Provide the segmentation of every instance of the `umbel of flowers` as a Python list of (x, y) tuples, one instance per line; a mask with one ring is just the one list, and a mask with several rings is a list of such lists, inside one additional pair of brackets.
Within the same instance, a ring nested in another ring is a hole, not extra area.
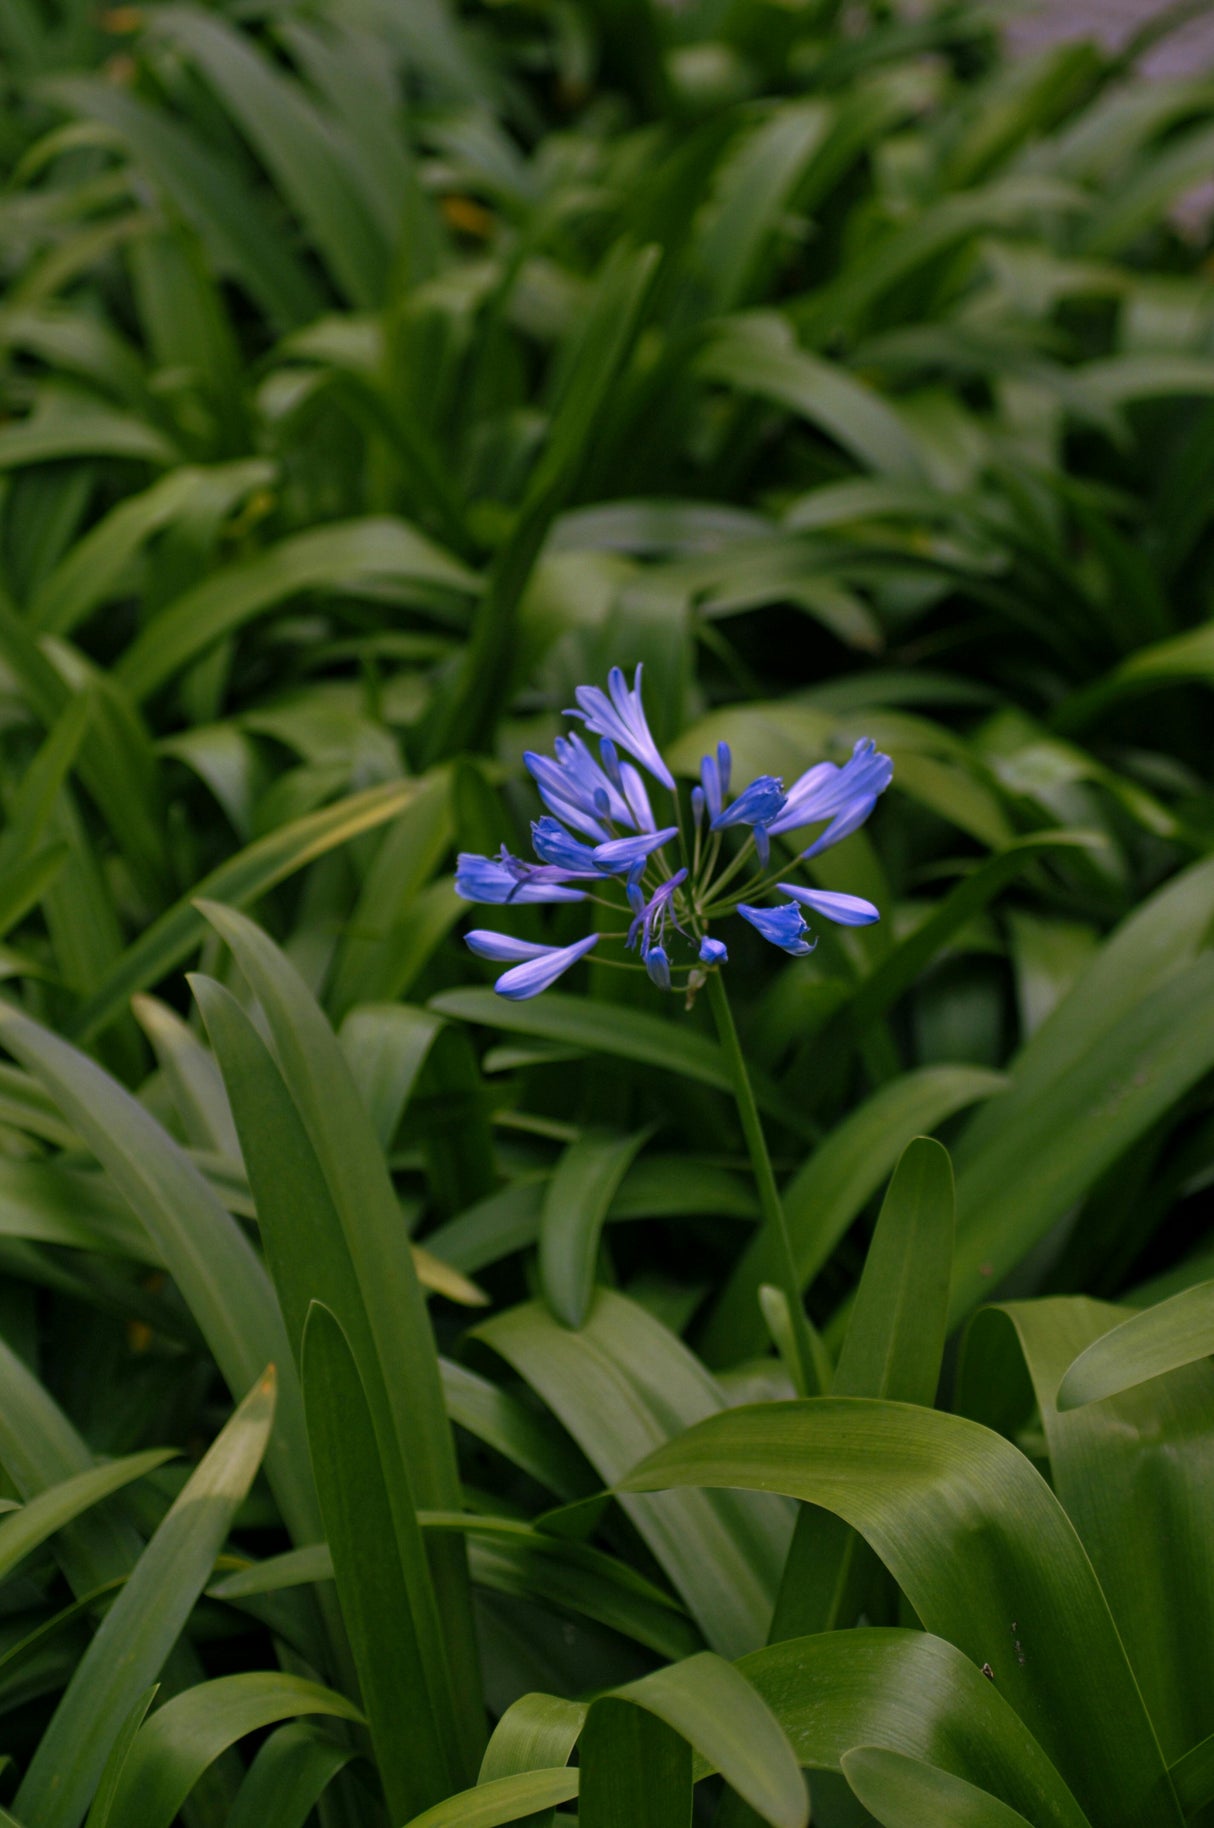
[[(617, 933), (595, 933), (564, 947), (536, 944), (480, 928), (464, 936), (474, 954), (509, 966), (494, 985), (499, 994), (518, 1001), (541, 993), (602, 941), (618, 940), (635, 952), (658, 989), (697, 988), (707, 971), (727, 963), (727, 945), (711, 930), (736, 912), (767, 940), (793, 956), (807, 955), (816, 943), (803, 911), (842, 925), (867, 925), (880, 917), (868, 900), (777, 879), (794, 865), (771, 866), (771, 838), (817, 826), (824, 827), (795, 861), (809, 860), (861, 827), (892, 776), (892, 762), (869, 741), (859, 741), (846, 765), (819, 762), (786, 789), (775, 776), (759, 776), (731, 798), (731, 754), (725, 743), (702, 761), (700, 783), (691, 790), (689, 818), (680, 805), (676, 783), (649, 730), (641, 699), (641, 666), (630, 690), (619, 667), (610, 669), (607, 691), (593, 685), (576, 688), (577, 709), (570, 711), (599, 742), (597, 758), (579, 732), (557, 738), (552, 757), (528, 752), (524, 759), (549, 813), (531, 824), (536, 863), (515, 858), (503, 848), (497, 858), (462, 853), (457, 862), (456, 891), (468, 901), (499, 905), (592, 899), (618, 911), (628, 924)], [(658, 825), (642, 770), (668, 795), (674, 823)], [(788, 899), (765, 906), (774, 891)]]

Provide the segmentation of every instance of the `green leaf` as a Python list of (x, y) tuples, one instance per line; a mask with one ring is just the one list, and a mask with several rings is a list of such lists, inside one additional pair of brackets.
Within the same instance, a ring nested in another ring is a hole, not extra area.
[(126, 1007), (132, 996), (156, 983), (189, 956), (205, 932), (205, 924), (195, 905), (196, 899), (218, 900), (235, 907), (245, 906), (317, 858), (394, 818), (409, 804), (417, 790), (414, 782), (393, 782), (361, 792), (283, 825), (224, 861), (146, 929), (77, 1011), (71, 1031), (76, 1039), (85, 1042), (108, 1027)]
[(142, 1477), (174, 1456), (174, 1450), (164, 1449), (130, 1455), (76, 1475), (37, 1494), (15, 1515), (0, 1520), (0, 1580), (5, 1579), (26, 1555), (70, 1521), (113, 1492)]
[(795, 346), (781, 321), (740, 319), (722, 329), (697, 361), (697, 371), (703, 378), (756, 394), (804, 417), (838, 443), (859, 462), (881, 473), (913, 481), (924, 479), (924, 457), (894, 406), (845, 370)]
[(854, 1747), (874, 1744), (922, 1758), (976, 1784), (1019, 1811), (1040, 1828), (1089, 1828), (1088, 1820), (1053, 1765), (1014, 1709), (973, 1661), (947, 1641), (921, 1630), (861, 1627), (791, 1640), (752, 1654), (739, 1665), (780, 1720), (803, 1767), (837, 1772)]
[(84, 1828), (106, 1828), (123, 1771), (135, 1739), (159, 1691), (160, 1683), (150, 1686), (136, 1701), (113, 1744), (90, 1808)]
[(579, 1828), (691, 1828), (693, 1801), (692, 1756), (689, 1743), (660, 1714), (609, 1695), (592, 1703), (579, 1742)]
[[(581, 1330), (574, 1332), (553, 1319), (538, 1303), (515, 1308), (481, 1324), (473, 1335), (496, 1351), (529, 1383), (568, 1430), (606, 1483), (617, 1483), (637, 1458), (700, 1418), (724, 1407), (724, 1394), (682, 1343), (632, 1302), (600, 1288)], [(780, 1501), (715, 1493), (621, 1498), (621, 1503), (710, 1644), (723, 1654), (736, 1655), (757, 1645), (765, 1636), (792, 1520)]]
[(305, 1541), (317, 1531), (316, 1501), (305, 1453), (301, 1402), (282, 1319), (266, 1271), (241, 1230), (181, 1148), (117, 1082), (75, 1048), (8, 1007), (0, 1006), (0, 1039), (45, 1085), (79, 1137), (91, 1148), (152, 1239), (155, 1250), (176, 1281), (233, 1394), (248, 1386), (256, 1366), (277, 1365), (279, 1380), (278, 1428), (268, 1450), (268, 1471), (291, 1529)]
[(400, 1210), (378, 1142), (340, 1046), (299, 975), (268, 938), (242, 916), (207, 903), (207, 916), (224, 938), (261, 1005), (276, 1052), (272, 1054), (232, 995), (207, 979), (193, 983), (228, 1089), (292, 1350), (299, 1356), (310, 1307), (318, 1299), (330, 1307), (371, 1415), (377, 1471), (387, 1489), (409, 1592), (408, 1616), (438, 1736), (454, 1721), (465, 1738), (464, 1761), (480, 1756), (481, 1712), (473, 1705), (475, 1664), (462, 1547), (446, 1543), (431, 1558), (433, 1586), (417, 1532), (416, 1509), (453, 1509), (460, 1503), (454, 1449), (443, 1403), (433, 1338)]
[[(736, 1667), (707, 1651), (614, 1691), (605, 1701), (614, 1708), (624, 1701), (653, 1715), (678, 1733), (762, 1819), (777, 1828), (804, 1828), (809, 1819), (809, 1799), (795, 1754), (780, 1723), (763, 1698)], [(583, 1782), (581, 1812), (588, 1822), (600, 1817), (587, 1812), (593, 1786), (586, 1740), (600, 1702), (591, 1705), (581, 1743)], [(607, 1824), (619, 1820), (618, 1813), (604, 1811), (601, 1818)]]
[(1171, 1767), (1171, 1775), (1181, 1807), (1186, 1817), (1192, 1817), (1214, 1799), (1214, 1734), (1195, 1746)]
[(411, 1819), (404, 1828), (497, 1828), (539, 1811), (570, 1800), (578, 1794), (579, 1774), (577, 1770), (563, 1768), (533, 1770), (492, 1780), (450, 1797)]
[[(945, 1343), (955, 1224), (952, 1168), (946, 1149), (927, 1138), (917, 1138), (905, 1148), (886, 1195), (870, 1245), (832, 1387), (833, 1395), (879, 1398), (931, 1406), (935, 1398)], [(855, 1533), (830, 1512), (808, 1505), (799, 1512), (772, 1624), (772, 1641), (852, 1624), (860, 1603), (859, 1584), (866, 1570)]]
[(648, 1131), (625, 1137), (586, 1132), (564, 1152), (546, 1189), (539, 1233), (539, 1271), (544, 1292), (555, 1317), (574, 1328), (582, 1325), (592, 1297), (601, 1228), (613, 1197), (629, 1167), (647, 1139)]
[(563, 1500), (570, 1501), (586, 1496), (592, 1480), (590, 1470), (567, 1438), (550, 1422), (494, 1383), (452, 1360), (441, 1357), (439, 1363), (445, 1401), (450, 1419), (502, 1455)]
[(523, 1695), (504, 1712), (491, 1737), (484, 1756), (479, 1777), (481, 1784), (526, 1771), (554, 1767), (567, 1762), (582, 1729), (587, 1711), (587, 1703), (534, 1692)]
[[(359, 1371), (344, 1332), (331, 1311), (315, 1300), (309, 1308), (302, 1349), (302, 1373), (311, 1449), (342, 1614), (350, 1638), (385, 1795), (394, 1818), (402, 1820), (446, 1794), (459, 1779), (460, 1753), (454, 1717), (439, 1706), (425, 1665), (438, 1621), (418, 1617), (419, 1604), (434, 1609), (418, 1521), (390, 1492), (381, 1469), (376, 1432)], [(399, 1732), (402, 1719), (413, 1723), (407, 1739)]]
[(342, 1695), (298, 1676), (276, 1672), (245, 1672), (205, 1681), (167, 1700), (140, 1727), (124, 1764), (107, 1814), (100, 1818), (95, 1828), (171, 1828), (182, 1806), (207, 1767), (229, 1747), (249, 1733), (300, 1715), (325, 1715), (361, 1722), (359, 1710)]
[(390, 266), (390, 246), (379, 230), (356, 177), (347, 142), (324, 113), (310, 102), (306, 88), (279, 71), (250, 38), (222, 19), (185, 6), (159, 7), (152, 23), (154, 31), (180, 47), (197, 62), (298, 213), (312, 241), (352, 304), (369, 308), (381, 302)]
[[(531, 1002), (514, 1003), (487, 990), (465, 989), (444, 992), (430, 999), (429, 1007), (445, 1016), (548, 1040), (689, 1078), (728, 1093), (732, 1085), (717, 1044), (687, 1027), (684, 1022), (670, 1021), (622, 1006), (608, 1005), (553, 992)], [(762, 1108), (804, 1134), (805, 1119), (762, 1074), (754, 1074), (756, 1099)]]
[[(1214, 1729), (1214, 1699), (1200, 1677), (1214, 1620), (1214, 1548), (1203, 1522), (1211, 1455), (1210, 1413), (1214, 1402), (1214, 1365), (1206, 1362), (1176, 1369), (1165, 1381), (1061, 1413), (1054, 1402), (1063, 1371), (1079, 1351), (1116, 1329), (1123, 1310), (1081, 1298), (1055, 1298), (986, 1309), (975, 1318), (966, 1340), (958, 1382), (958, 1399), (970, 1413), (1006, 1428), (1025, 1398), (1023, 1366), (1027, 1366), (1046, 1437), (1053, 1485), (1084, 1544), (1108, 1600), (1164, 1753), (1170, 1763)], [(1159, 1518), (1167, 1517), (1168, 1554), (1158, 1555)]]
[[(1179, 1823), (1160, 1750), (1106, 1602), (1073, 1528), (1052, 1493), (1026, 1459), (1001, 1437), (969, 1421), (908, 1405), (854, 1398), (827, 1398), (738, 1409), (708, 1419), (668, 1444), (622, 1482), (622, 1490), (649, 1492), (675, 1485), (716, 1485), (783, 1492), (835, 1512), (863, 1535), (896, 1579), (925, 1626), (992, 1669), (994, 1678), (1090, 1814), (1110, 1828), (1128, 1828), (1148, 1815)], [(1098, 1686), (1089, 1681), (1092, 1668), (1102, 1671)], [(1024, 1661), (1015, 1652), (1014, 1621)]]
[(1057, 1391), (1057, 1408), (1064, 1412), (1117, 1394), (1214, 1354), (1214, 1281), (1196, 1285), (1143, 1312), (1131, 1316), (1088, 1345), (1068, 1367)]
[(856, 1797), (884, 1828), (1031, 1828), (1022, 1814), (964, 1780), (908, 1754), (866, 1745), (845, 1754), (841, 1766)]
[(223, 569), (199, 583), (161, 611), (121, 655), (113, 674), (137, 702), (151, 695), (217, 641), (239, 629), (286, 598), (313, 589), (340, 589), (360, 582), (377, 581), (403, 586), (428, 584), (467, 595), (479, 588), (474, 574), (402, 520), (369, 518), (325, 525), (292, 536), (268, 550)]
[(196, 134), (139, 98), (101, 80), (82, 77), (58, 77), (44, 86), (47, 99), (68, 111), (103, 123), (120, 137), (156, 188), (164, 193), (198, 233), (218, 272), (240, 283), (283, 331), (313, 320), (324, 308), (323, 294), (276, 217), (247, 184), (245, 170), (208, 150)]
[(39, 1742), (14, 1803), (26, 1828), (76, 1828), (117, 1736), (139, 1698), (159, 1672), (181, 1632), (265, 1453), (274, 1416), (275, 1380), (271, 1370), (258, 1381), (199, 1464), (147, 1546), (128, 1581), (94, 1635)]
[(150, 538), (203, 504), (224, 513), (254, 491), (269, 487), (275, 479), (275, 466), (259, 458), (206, 468), (179, 466), (146, 490), (120, 501), (110, 512), (73, 545), (35, 593), (25, 614), (32, 630), (67, 636), (101, 603), (119, 590), (126, 567)]
[(1091, 991), (1107, 977), (1092, 975), (1111, 948), (1107, 944), (1098, 960), (1033, 1039), (1013, 1069), (1011, 1088), (991, 1106), (992, 1120), (973, 1124), (957, 1146), (958, 1248), (951, 1310), (955, 1321), (1042, 1236), (1140, 1136), (1172, 1110), (1181, 1096), (1214, 1065), (1214, 956), (1183, 966), (1152, 992), (1148, 987), (1146, 959), (1134, 967), (1138, 1001), (1121, 1015), (1116, 996), (1094, 1009)]
[[(1002, 1076), (974, 1066), (924, 1067), (893, 1080), (839, 1122), (786, 1185), (782, 1196), (801, 1286), (810, 1284), (854, 1219), (894, 1167), (901, 1152), (918, 1133), (931, 1131), (962, 1108), (1000, 1092), (1007, 1083)], [(758, 1286), (775, 1280), (775, 1260), (765, 1240), (758, 1235), (747, 1247), (717, 1301), (699, 1343), (708, 1364), (726, 1364), (762, 1348), (762, 1330), (756, 1307)]]
[(227, 1817), (224, 1828), (302, 1828), (331, 1780), (355, 1757), (354, 1751), (308, 1728), (293, 1724), (277, 1729), (260, 1747)]

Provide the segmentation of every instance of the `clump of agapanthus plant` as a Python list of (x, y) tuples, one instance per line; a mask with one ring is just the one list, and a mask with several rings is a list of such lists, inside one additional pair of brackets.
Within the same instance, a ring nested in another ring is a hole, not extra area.
[[(891, 779), (892, 762), (869, 741), (859, 741), (846, 765), (819, 762), (785, 790), (782, 779), (759, 775), (731, 799), (731, 753), (725, 742), (702, 761), (701, 776), (684, 810), (673, 775), (653, 740), (642, 706), (640, 665), (631, 690), (618, 666), (610, 670), (607, 691), (594, 685), (576, 688), (577, 709), (567, 712), (599, 739), (597, 759), (579, 732), (556, 738), (553, 757), (528, 752), (524, 759), (549, 813), (531, 824), (536, 863), (513, 857), (505, 848), (494, 858), (462, 853), (457, 863), (456, 890), (469, 901), (499, 905), (591, 899), (618, 911), (629, 923), (617, 932), (594, 933), (565, 947), (537, 944), (481, 928), (468, 933), (465, 941), (477, 955), (509, 966), (494, 986), (501, 996), (519, 1001), (541, 993), (602, 941), (622, 941), (660, 990), (685, 987), (691, 996), (728, 957), (727, 944), (712, 930), (737, 913), (768, 941), (793, 956), (806, 956), (817, 944), (804, 914), (853, 927), (877, 921), (878, 909), (865, 899), (779, 879), (796, 864), (771, 865), (771, 839), (817, 825), (824, 827), (795, 861), (807, 862), (861, 827)], [(638, 763), (670, 797), (673, 822), (659, 826)], [(736, 831), (745, 834), (740, 846), (729, 839)], [(773, 893), (788, 898), (768, 906)]]

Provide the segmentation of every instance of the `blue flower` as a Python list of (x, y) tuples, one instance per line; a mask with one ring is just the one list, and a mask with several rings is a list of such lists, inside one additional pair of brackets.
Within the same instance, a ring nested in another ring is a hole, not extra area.
[(710, 829), (716, 831), (735, 825), (767, 826), (778, 816), (786, 801), (782, 781), (776, 777), (760, 776), (750, 783), (730, 805), (717, 812), (712, 818)]
[(535, 955), (507, 970), (494, 984), (496, 993), (511, 1000), (525, 1000), (546, 990), (563, 974), (596, 946), (599, 935), (592, 934), (565, 948), (544, 947)]
[(842, 893), (810, 889), (792, 883), (778, 883), (778, 888), (812, 911), (836, 924), (855, 927), (871, 924), (879, 920), (879, 910), (870, 902), (860, 897)]
[(647, 974), (659, 990), (668, 991), (671, 987), (671, 975), (668, 955), (661, 945), (654, 945), (642, 954)]
[(553, 817), (545, 816), (533, 822), (531, 828), (533, 849), (543, 861), (568, 873), (593, 877), (600, 873), (593, 848), (578, 841)]
[[(709, 928), (736, 911), (766, 939), (796, 958), (809, 954), (816, 943), (801, 909), (846, 927), (876, 921), (878, 909), (860, 897), (788, 883), (777, 885), (791, 899), (774, 908), (758, 904), (772, 890), (771, 837), (818, 823), (824, 828), (802, 856), (811, 858), (861, 826), (890, 780), (893, 764), (868, 741), (859, 742), (843, 768), (825, 761), (806, 771), (787, 794), (776, 776), (759, 776), (729, 804), (731, 753), (725, 742), (701, 762), (700, 781), (691, 789), (692, 830), (689, 836), (678, 810), (674, 777), (656, 748), (643, 711), (640, 667), (630, 690), (619, 667), (611, 669), (607, 688), (579, 686), (575, 715), (600, 739), (597, 760), (580, 734), (557, 738), (551, 758), (528, 751), (524, 759), (548, 811), (531, 826), (536, 863), (522, 862), (503, 848), (496, 858), (460, 854), (454, 886), (464, 898), (492, 904), (579, 901), (587, 895), (628, 918), (627, 932), (602, 935), (625, 940), (656, 987), (669, 991), (682, 972), (689, 999), (704, 984), (706, 972), (728, 964), (728, 948)], [(495, 984), (499, 994), (515, 1000), (537, 995), (596, 946), (598, 934), (560, 948), (477, 928), (466, 939), (477, 956), (510, 966)], [(675, 795), (675, 822), (659, 828), (640, 772), (629, 755)], [(748, 825), (753, 839), (722, 853), (721, 832)], [(682, 865), (674, 869), (662, 852), (677, 842)], [(713, 839), (705, 843), (705, 818)]]
[(864, 804), (868, 808), (856, 823), (863, 823), (876, 799), (890, 783), (893, 766), (891, 759), (877, 750), (871, 740), (863, 739), (855, 744), (852, 757), (842, 768), (828, 762), (819, 763), (807, 771), (790, 787), (783, 810), (769, 823), (768, 832), (774, 836), (810, 824), (848, 814)]
[(766, 940), (794, 956), (804, 956), (813, 951), (816, 942), (805, 937), (808, 930), (800, 909), (794, 901), (775, 908), (761, 908), (739, 903), (737, 910)]
[(588, 730), (612, 741), (642, 764), (665, 788), (674, 791), (675, 780), (660, 754), (648, 727), (641, 700), (642, 666), (637, 664), (633, 689), (628, 689), (623, 673), (619, 667), (613, 667), (608, 674), (608, 693), (598, 687), (580, 686), (575, 691), (578, 709), (568, 714), (582, 717)]
[(459, 853), (455, 883), (456, 891), (463, 899), (488, 904), (566, 902), (584, 900), (583, 890), (562, 886), (561, 873), (531, 865), (509, 856), (503, 847), (500, 858), (490, 858), (468, 853)]
[(866, 822), (876, 803), (876, 795), (853, 802), (840, 811), (827, 827), (811, 845), (800, 854), (803, 861), (814, 857), (850, 835)]
[(597, 763), (580, 737), (575, 734), (568, 737), (558, 737), (554, 745), (555, 759), (525, 751), (523, 759), (548, 809), (567, 825), (600, 843), (610, 837), (609, 820), (624, 824), (632, 823), (629, 808), (602, 767)]
[(656, 929), (659, 941), (664, 934), (666, 922), (669, 918), (680, 932), (682, 929), (671, 911), (671, 902), (689, 875), (685, 867), (656, 889), (648, 901), (643, 900), (643, 892), (638, 890), (635, 897), (630, 887), (629, 899), (635, 915), (628, 932), (626, 943), (629, 948), (634, 947), (639, 930), (643, 958), (650, 945), (652, 936)]
[(638, 862), (642, 862), (679, 834), (676, 826), (654, 832), (642, 833), (630, 838), (612, 840), (596, 847), (593, 853), (597, 868), (606, 873), (616, 873), (621, 870), (630, 870)]
[(715, 821), (721, 812), (725, 798), (728, 794), (731, 770), (731, 751), (728, 744), (722, 742), (717, 745), (716, 757), (704, 756), (701, 763), (701, 790), (710, 818)]

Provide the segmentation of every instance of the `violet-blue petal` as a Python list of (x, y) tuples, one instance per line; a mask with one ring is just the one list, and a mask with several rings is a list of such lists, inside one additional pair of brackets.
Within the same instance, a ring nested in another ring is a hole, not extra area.
[(628, 806), (576, 732), (568, 737), (558, 737), (554, 745), (554, 758), (526, 751), (523, 758), (547, 807), (558, 819), (598, 841), (605, 841), (611, 835), (603, 821), (633, 823)]
[(659, 942), (669, 918), (679, 931), (683, 931), (670, 906), (673, 897), (688, 876), (688, 869), (682, 868), (657, 888), (648, 902), (643, 902), (638, 910), (630, 895), (630, 902), (636, 913), (628, 931), (626, 943), (630, 948), (634, 945), (639, 931), (641, 935), (642, 955), (650, 947), (655, 924)]
[(801, 855), (802, 860), (808, 860), (840, 842), (865, 823), (876, 804), (876, 795), (851, 804), (836, 816), (822, 833)]
[(869, 925), (880, 920), (880, 913), (876, 906), (864, 898), (848, 894), (807, 888), (797, 884), (779, 883), (778, 888), (821, 917), (843, 926), (856, 927)]
[(665, 950), (660, 944), (649, 948), (643, 955), (644, 964), (651, 980), (660, 990), (667, 991), (671, 988), (671, 979), (669, 959)]
[(775, 908), (762, 908), (739, 904), (737, 911), (767, 940), (793, 956), (804, 956), (813, 951), (816, 942), (806, 938), (808, 931), (799, 907), (794, 901)]
[(564, 870), (593, 874), (597, 868), (594, 848), (579, 842), (554, 818), (545, 816), (531, 825), (533, 848), (538, 856), (546, 863)]
[(855, 744), (851, 759), (841, 768), (825, 761), (805, 772), (790, 788), (784, 809), (768, 828), (774, 835), (822, 820), (832, 819), (856, 803), (878, 797), (890, 783), (893, 771), (892, 758), (877, 750), (871, 739), (862, 739)]
[(706, 805), (706, 798), (702, 786), (698, 785), (691, 790), (691, 805), (693, 821), (697, 830), (701, 827), (705, 815)]
[(493, 905), (516, 903), (548, 903), (578, 901), (584, 898), (584, 891), (566, 886), (549, 871), (542, 871), (513, 858), (510, 862), (469, 853), (459, 853), (455, 883), (456, 892), (466, 900)]
[(739, 824), (764, 825), (777, 818), (786, 801), (782, 780), (776, 777), (760, 776), (750, 783), (734, 801), (715, 815), (710, 828), (715, 831)]
[(552, 948), (548, 945), (527, 941), (488, 930), (478, 930), (468, 931), (464, 936), (465, 943), (476, 956), (495, 962), (518, 963), (547, 954)]
[(701, 763), (701, 791), (710, 819), (714, 824), (722, 809), (724, 800), (724, 791), (722, 785), (718, 758), (713, 756), (703, 756)]
[(610, 874), (629, 869), (639, 860), (643, 860), (679, 834), (676, 826), (655, 832), (638, 834), (633, 837), (613, 840), (595, 847), (592, 854), (595, 864), (600, 871)]
[(706, 935), (701, 941), (698, 955), (701, 962), (710, 966), (722, 965), (728, 962), (728, 952), (725, 943)]
[(494, 985), (496, 993), (510, 1000), (525, 1000), (545, 991), (566, 971), (594, 948), (600, 936), (593, 934), (564, 948), (545, 948), (543, 954), (516, 965), (501, 976)]
[(642, 666), (637, 666), (633, 688), (629, 689), (620, 667), (612, 667), (608, 677), (608, 692), (593, 686), (579, 686), (575, 693), (578, 708), (569, 714), (582, 717), (588, 730), (613, 742), (639, 762), (668, 789), (675, 790), (674, 779), (660, 753), (647, 724), (641, 697)]

